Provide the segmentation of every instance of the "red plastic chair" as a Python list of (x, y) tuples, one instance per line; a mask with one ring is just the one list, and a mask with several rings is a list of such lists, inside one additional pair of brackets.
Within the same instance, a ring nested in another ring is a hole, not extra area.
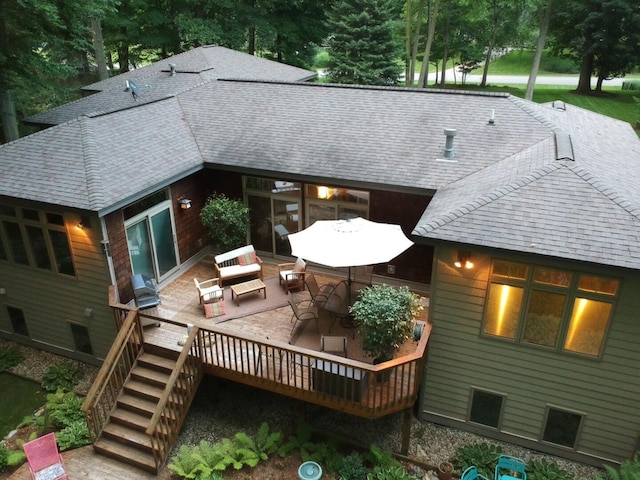
[(68, 479), (64, 466), (62, 458), (59, 453), (54, 433), (51, 433), (24, 444), (23, 447), (29, 465), (29, 469), (33, 480), (47, 480)]

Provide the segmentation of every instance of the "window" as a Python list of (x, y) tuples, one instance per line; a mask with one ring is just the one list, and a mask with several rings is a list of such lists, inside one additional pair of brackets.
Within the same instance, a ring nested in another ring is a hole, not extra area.
[(500, 422), (505, 396), (485, 391), (472, 389), (472, 398), (469, 415), (469, 421), (498, 429)]
[(63, 215), (29, 209), (23, 209), (0, 205), (0, 260), (3, 260), (44, 270), (53, 271), (64, 275), (75, 276), (75, 270), (69, 241)]
[(494, 260), (486, 304), (483, 333), (521, 343), (597, 357), (601, 355), (606, 333), (619, 287), (619, 280), (540, 266), (536, 267), (516, 262)]
[(324, 220), (347, 219), (359, 217), (368, 218), (369, 198), (369, 192), (351, 189), (316, 185), (306, 185), (306, 198), (308, 202), (308, 218), (306, 224), (311, 225), (317, 220)]
[(14, 333), (20, 335), (29, 336), (26, 320), (24, 316), (24, 313), (21, 309), (9, 306), (8, 305), (7, 309), (9, 317), (12, 327)]
[(583, 414), (580, 414), (551, 407), (547, 407), (547, 411), (545, 425), (542, 439), (543, 441), (570, 448), (575, 448), (583, 418)]
[(75, 348), (76, 351), (90, 355), (93, 355), (93, 351), (91, 343), (90, 338), (89, 332), (87, 327), (79, 324), (71, 323), (70, 322), (70, 326)]

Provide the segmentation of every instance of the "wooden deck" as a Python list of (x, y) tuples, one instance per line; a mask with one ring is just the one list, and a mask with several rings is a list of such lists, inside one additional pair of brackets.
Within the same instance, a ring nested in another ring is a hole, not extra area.
[[(63, 460), (70, 479), (113, 480), (113, 479), (160, 480), (171, 480), (170, 472), (165, 468), (158, 475), (146, 472), (138, 468), (110, 458), (95, 452), (92, 446), (88, 446), (68, 451), (62, 453)], [(8, 477), (4, 477), (0, 474), (0, 479), (5, 478), (9, 480), (31, 480), (31, 476), (26, 462), (21, 467)]]

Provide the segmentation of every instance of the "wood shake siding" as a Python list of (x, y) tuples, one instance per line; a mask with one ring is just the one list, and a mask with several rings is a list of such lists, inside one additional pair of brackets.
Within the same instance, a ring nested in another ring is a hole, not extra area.
[[(44, 349), (61, 352), (68, 356), (95, 363), (106, 355), (115, 335), (115, 327), (112, 312), (108, 306), (107, 287), (109, 283), (107, 265), (100, 245), (98, 218), (91, 218), (91, 227), (80, 230), (75, 227), (79, 221), (77, 215), (67, 214), (65, 218), (77, 277), (70, 277), (21, 265), (4, 263), (0, 269), (0, 286), (6, 289), (7, 294), (0, 297), (0, 305), (8, 305), (22, 310), (28, 327), (30, 338), (14, 335), (6, 307), (0, 308), (0, 335)], [(93, 352), (93, 357), (75, 351), (74, 344), (69, 322), (86, 326), (90, 335)], [(91, 315), (85, 315), (85, 309), (91, 309)]]
[[(640, 281), (633, 275), (621, 277), (619, 270), (615, 276), (621, 279), (619, 296), (610, 323), (602, 358), (596, 359), (481, 336), (484, 307), (491, 261), (489, 256), (473, 252), (474, 269), (469, 270), (453, 268), (457, 250), (437, 247), (431, 291), (430, 312), (433, 328), (427, 367), (425, 392), (422, 406), (424, 417), (453, 425), (459, 422), (466, 422), (473, 387), (505, 395), (502, 420), (498, 431), (480, 426), (474, 429), (488, 436), (505, 439), (510, 435), (524, 439), (525, 443), (538, 442), (542, 435), (546, 405), (583, 414), (584, 420), (577, 444), (576, 455), (585, 454), (594, 458), (593, 463), (599, 465), (601, 459), (620, 461), (633, 455), (640, 427), (637, 407), (640, 396), (640, 384), (637, 380), (640, 367), (639, 346), (632, 340), (640, 335), (640, 325), (637, 321), (637, 313), (640, 309)], [(611, 270), (602, 270), (598, 266), (550, 263), (555, 267), (611, 276)], [(532, 264), (532, 260), (512, 257)], [(565, 454), (567, 449), (557, 448)]]

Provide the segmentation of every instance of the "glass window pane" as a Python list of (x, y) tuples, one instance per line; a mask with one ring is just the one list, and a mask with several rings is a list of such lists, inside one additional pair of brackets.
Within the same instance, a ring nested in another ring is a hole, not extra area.
[(82, 325), (71, 323), (70, 325), (75, 348), (77, 352), (78, 351), (86, 354), (93, 355), (93, 351), (90, 339), (89, 332), (87, 327)]
[(177, 264), (172, 224), (171, 221), (170, 211), (168, 208), (150, 217), (153, 239), (158, 266), (159, 274), (161, 277), (173, 269)]
[(612, 296), (616, 295), (619, 281), (613, 279), (586, 275), (581, 275), (578, 286), (579, 290)]
[(565, 446), (570, 448), (574, 448), (576, 443), (582, 417), (581, 415), (555, 409), (549, 409), (546, 423), (543, 435), (543, 440), (555, 444)]
[(71, 251), (66, 232), (55, 230), (48, 230), (49, 236), (51, 241), (58, 273), (71, 276), (75, 276), (75, 270)]
[(46, 215), (48, 223), (53, 225), (64, 226), (64, 218), (63, 216), (59, 214), (47, 213)]
[(336, 207), (331, 205), (327, 205), (309, 204), (309, 214), (308, 225), (312, 225), (315, 221), (320, 220), (336, 220)]
[(3, 223), (8, 242), (8, 249), (12, 256), (14, 262), (19, 264), (28, 265), (29, 263), (26, 248), (19, 224), (5, 220)]
[(516, 335), (518, 326), (518, 321), (521, 309), (523, 294), (523, 288), (506, 285), (496, 284), (491, 284), (487, 306), (484, 330), (484, 334), (494, 335), (502, 337), (514, 339)]
[(605, 333), (609, 320), (612, 308), (612, 304), (584, 298), (576, 298), (564, 346), (565, 350), (596, 356), (599, 356), (603, 345)]
[(0, 205), (0, 215), (8, 216), (12, 217), (16, 217), (16, 212), (15, 208), (7, 205)]
[(572, 274), (566, 271), (548, 268), (536, 268), (534, 275), (534, 281), (538, 283), (560, 287), (567, 287), (571, 284)]
[(250, 231), (251, 241), (255, 249), (272, 253), (273, 249), (271, 202), (269, 197), (248, 195), (248, 204), (250, 216)]
[(148, 221), (145, 217), (142, 221), (130, 226), (126, 230), (127, 238), (133, 273), (145, 275), (151, 278), (155, 278), (155, 275), (151, 248), (151, 244), (148, 229)]
[(36, 210), (27, 209), (23, 209), (22, 211), (22, 215), (24, 219), (28, 220), (39, 221), (39, 212)]
[(7, 261), (8, 259), (8, 257), (0, 234), (0, 260), (4, 260)]
[(487, 392), (476, 390), (474, 390), (473, 395), (469, 421), (492, 427), (498, 428), (500, 420), (503, 401), (503, 396)]
[(18, 308), (8, 306), (7, 309), (10, 320), (12, 327), (14, 333), (25, 336), (29, 336), (26, 320), (24, 316), (24, 312)]
[(144, 198), (135, 203), (124, 208), (123, 213), (124, 219), (127, 220), (143, 212), (160, 203), (169, 199), (169, 193), (167, 189), (163, 189)]
[(566, 299), (565, 295), (536, 290), (532, 290), (528, 311), (525, 321), (525, 325), (523, 341), (534, 344), (552, 347), (556, 346), (559, 334), (560, 326), (565, 305)]
[(51, 270), (51, 263), (48, 252), (44, 232), (42, 228), (33, 226), (26, 226), (27, 235), (30, 247), (37, 267), (44, 269)]
[(492, 275), (512, 279), (525, 280), (527, 276), (528, 270), (528, 266), (520, 263), (499, 260), (495, 260), (493, 264), (493, 270)]

